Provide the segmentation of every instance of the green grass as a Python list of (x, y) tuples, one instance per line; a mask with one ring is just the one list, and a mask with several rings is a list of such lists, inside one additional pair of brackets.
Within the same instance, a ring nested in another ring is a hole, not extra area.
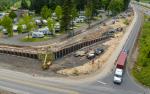
[[(138, 42), (139, 48), (139, 53), (137, 62), (134, 67), (132, 73), (133, 75), (137, 80), (138, 81), (144, 85), (150, 87), (150, 21), (146, 21), (148, 22), (145, 22), (143, 28)], [(147, 17), (149, 16), (145, 16), (145, 19), (149, 18)], [(150, 19), (150, 16), (149, 17)]]
[(83, 26), (84, 25), (86, 24), (84, 23), (77, 23), (75, 27), (79, 28)]
[(146, 8), (149, 8), (150, 10), (150, 7), (148, 6), (146, 6), (142, 4), (140, 5)]
[(141, 0), (141, 2), (149, 2), (149, 0)]
[(54, 37), (50, 37), (46, 36), (42, 38), (32, 38), (30, 35), (29, 39), (27, 35), (26, 37), (22, 38), (21, 41), (22, 42), (40, 42), (49, 40), (53, 38)]

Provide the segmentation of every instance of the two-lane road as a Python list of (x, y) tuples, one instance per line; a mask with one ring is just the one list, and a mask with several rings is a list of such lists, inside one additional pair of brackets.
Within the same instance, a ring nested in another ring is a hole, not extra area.
[[(113, 72), (108, 74), (105, 78), (101, 79), (100, 79), (103, 83), (107, 83), (109, 85), (114, 87), (115, 88), (123, 89), (124, 90), (128, 90), (135, 91), (141, 94), (149, 94), (150, 92), (145, 89), (137, 84), (130, 75), (130, 73), (129, 68), (128, 70), (130, 64), (127, 64), (126, 71), (123, 77), (123, 83), (120, 85), (115, 85), (113, 82), (114, 70)], [(123, 48), (124, 49), (128, 51), (129, 51), (129, 58), (131, 54), (134, 47), (134, 45), (138, 36), (138, 35), (140, 31), (141, 26), (142, 26), (143, 19), (143, 15), (142, 11), (143, 12), (141, 8), (138, 6), (134, 6), (137, 8), (135, 8), (138, 15), (138, 16), (137, 20), (138, 19), (135, 24), (134, 27), (131, 32), (130, 35), (129, 35), (127, 40)]]
[[(50, 81), (46, 81), (38, 79), (38, 77), (32, 77), (28, 75), (20, 73), (13, 73), (12, 71), (8, 71), (4, 69), (1, 69), (0, 72), (0, 85), (4, 87), (11, 88), (11, 90), (14, 89), (13, 91), (23, 94), (122, 94), (142, 94), (135, 91), (129, 90), (127, 91), (122, 89), (111, 87), (113, 86), (102, 85), (98, 83), (93, 85), (88, 83), (80, 84), (76, 84), (72, 85), (71, 83), (69, 84), (61, 83)], [(17, 76), (19, 75), (20, 77)]]

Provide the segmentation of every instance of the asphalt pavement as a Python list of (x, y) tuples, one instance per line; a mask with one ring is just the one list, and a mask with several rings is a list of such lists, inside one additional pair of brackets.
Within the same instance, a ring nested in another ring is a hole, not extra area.
[[(140, 86), (134, 81), (132, 77), (130, 77), (131, 75), (130, 76), (130, 71), (128, 69), (128, 65), (127, 63), (126, 71), (123, 77), (123, 83), (120, 85), (115, 85), (113, 82), (113, 77), (114, 71), (106, 76), (106, 77), (101, 80), (103, 83), (106, 83), (110, 86), (114, 86), (112, 87), (122, 89), (127, 91), (131, 90), (129, 91), (135, 91), (140, 94), (149, 94), (150, 92), (148, 91), (147, 93), (147, 90)], [(143, 19), (142, 10), (138, 7), (140, 6), (136, 6), (136, 8), (135, 8), (138, 15), (138, 16), (137, 20), (138, 19), (134, 25), (134, 27), (131, 32), (130, 35), (129, 35), (127, 40), (123, 48), (124, 49), (128, 51), (129, 51), (129, 55), (130, 55), (132, 51), (137, 38), (140, 31), (141, 26), (142, 26)]]
[[(2, 69), (1, 67), (0, 72), (0, 87), (2, 87), (8, 90), (16, 92), (20, 94), (150, 94), (150, 92), (148, 92), (143, 88), (136, 83), (132, 78), (128, 72), (128, 70), (126, 70), (124, 77), (123, 82), (121, 85), (117, 85), (113, 84), (113, 71), (108, 73), (107, 74), (103, 79), (99, 78), (100, 79), (93, 79), (93, 81), (91, 82), (82, 83), (78, 83), (75, 81), (81, 82), (82, 80), (71, 81), (67, 79), (55, 78), (43, 78), (29, 75), (24, 73), (16, 72), (10, 70)], [(137, 13), (138, 17), (134, 26), (133, 27), (132, 31), (128, 37), (128, 39), (125, 44), (124, 48), (129, 50), (132, 49), (137, 35), (139, 31), (141, 25), (142, 19), (141, 13), (136, 5), (135, 9), (136, 13)]]

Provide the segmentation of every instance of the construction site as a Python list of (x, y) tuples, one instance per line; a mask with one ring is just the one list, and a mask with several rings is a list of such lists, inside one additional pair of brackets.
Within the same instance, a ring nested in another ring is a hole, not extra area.
[[(78, 34), (76, 34), (72, 37), (65, 36), (58, 41), (50, 42), (52, 43), (44, 45), (36, 46), (27, 46), (7, 44), (0, 44), (0, 56), (1, 54), (0, 60), (4, 60), (3, 61), (0, 66), (0, 67), (5, 68), (3, 67), (17, 71), (24, 72), (34, 75), (52, 76), (53, 75), (59, 76), (66, 75), (73, 75), (88, 74), (96, 71), (102, 68), (102, 67), (106, 62), (118, 45), (120, 42), (123, 36), (126, 32), (128, 27), (132, 21), (134, 14), (131, 10), (131, 8), (128, 12), (122, 13), (104, 22), (91, 27), (90, 29), (81, 30)], [(97, 49), (101, 49), (100, 53), (95, 55), (95, 53)], [(12, 60), (11, 64), (8, 59), (8, 58)]]

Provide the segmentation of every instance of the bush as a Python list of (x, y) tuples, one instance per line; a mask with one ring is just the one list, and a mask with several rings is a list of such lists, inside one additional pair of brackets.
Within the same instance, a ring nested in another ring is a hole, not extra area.
[(129, 25), (129, 21), (126, 19), (124, 22), (125, 25)]
[(13, 11), (11, 11), (9, 15), (10, 18), (13, 19), (17, 17), (16, 13)]

